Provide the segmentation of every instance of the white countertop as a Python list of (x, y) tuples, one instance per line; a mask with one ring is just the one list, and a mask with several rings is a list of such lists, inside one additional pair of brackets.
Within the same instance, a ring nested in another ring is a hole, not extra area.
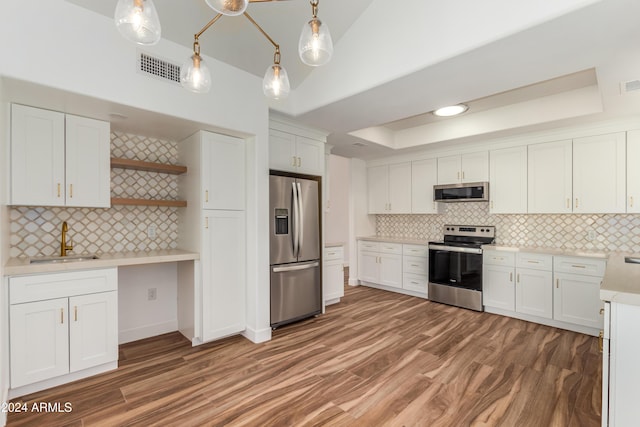
[[(619, 254), (617, 253), (610, 256), (608, 262), (600, 292), (600, 300), (640, 306), (640, 264), (625, 263), (625, 254)], [(630, 255), (636, 258), (640, 258), (640, 255)]]
[(483, 245), (482, 248), (488, 250), (507, 251), (529, 253), (540, 253), (554, 255), (584, 257), (607, 259), (609, 255), (606, 252), (571, 249), (562, 249), (543, 247), (521, 247), (505, 246), (492, 244), (490, 245)]
[(133, 252), (111, 253), (103, 254), (99, 255), (99, 259), (77, 262), (55, 263), (47, 263), (29, 264), (30, 258), (12, 258), (5, 264), (4, 275), (18, 275), (65, 271), (85, 269), (104, 268), (122, 266), (194, 260), (199, 259), (199, 253), (177, 249), (172, 250), (162, 250)]
[(381, 236), (364, 236), (356, 238), (359, 240), (374, 241), (378, 242), (397, 243), (412, 244), (423, 245), (427, 245), (429, 242), (429, 240), (423, 239), (401, 238), (399, 237)]

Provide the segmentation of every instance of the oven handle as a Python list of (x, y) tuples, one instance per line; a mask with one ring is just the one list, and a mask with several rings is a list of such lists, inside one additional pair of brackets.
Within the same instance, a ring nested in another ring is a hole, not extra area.
[(442, 250), (451, 252), (455, 252), (475, 254), (482, 254), (482, 249), (480, 248), (473, 248), (459, 247), (440, 245), (431, 245), (431, 243), (428, 247), (431, 251), (431, 249), (436, 250)]

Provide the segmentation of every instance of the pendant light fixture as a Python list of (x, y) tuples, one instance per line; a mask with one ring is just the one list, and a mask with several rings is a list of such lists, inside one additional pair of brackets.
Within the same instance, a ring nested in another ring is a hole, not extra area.
[(329, 62), (333, 52), (333, 45), (331, 36), (327, 25), (322, 23), (317, 17), (318, 7), (319, 0), (311, 0), (312, 12), (313, 17), (308, 23), (304, 24), (299, 40), (298, 49), (300, 57), (303, 63), (312, 66), (320, 66)]
[(229, 16), (236, 16), (244, 13), (249, 3), (249, 0), (205, 0), (208, 6), (217, 12)]
[(274, 63), (272, 66), (268, 67), (263, 80), (263, 93), (269, 98), (277, 100), (286, 98), (289, 94), (290, 90), (290, 84), (286, 70), (280, 66), (280, 54), (279, 47), (276, 47), (276, 51), (274, 57)]
[(120, 33), (129, 40), (142, 45), (154, 45), (161, 39), (161, 25), (154, 5), (153, 0), (119, 0), (116, 7), (114, 18), (116, 26)]
[(209, 69), (205, 62), (201, 59), (198, 38), (196, 35), (193, 47), (194, 53), (181, 67), (180, 77), (181, 85), (186, 89), (198, 93), (205, 93), (209, 91), (211, 87), (211, 78)]

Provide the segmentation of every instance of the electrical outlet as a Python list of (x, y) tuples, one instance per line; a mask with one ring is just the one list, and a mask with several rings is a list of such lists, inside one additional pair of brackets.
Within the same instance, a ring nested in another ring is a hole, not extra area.
[(149, 239), (155, 239), (157, 235), (156, 232), (156, 225), (153, 224), (148, 226), (147, 233)]
[(148, 299), (149, 301), (156, 300), (157, 298), (157, 288), (149, 288), (148, 291)]

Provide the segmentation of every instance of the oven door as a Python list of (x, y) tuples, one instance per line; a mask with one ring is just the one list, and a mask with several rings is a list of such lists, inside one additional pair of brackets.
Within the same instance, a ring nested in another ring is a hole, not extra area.
[(478, 248), (453, 247), (442, 245), (429, 245), (429, 282), (437, 284), (452, 286), (467, 289), (482, 291), (482, 250)]

